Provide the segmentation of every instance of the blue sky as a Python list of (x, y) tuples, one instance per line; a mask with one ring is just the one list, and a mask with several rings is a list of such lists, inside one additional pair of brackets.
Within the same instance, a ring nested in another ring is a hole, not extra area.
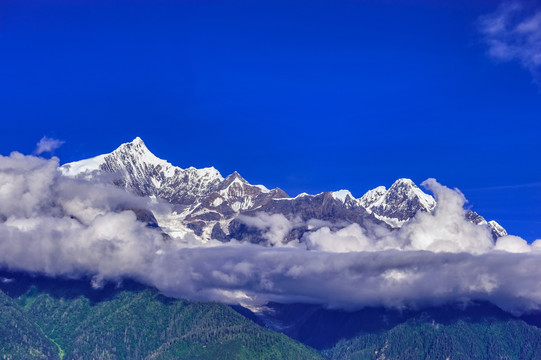
[[(120, 144), (140, 135), (154, 154), (182, 167), (214, 166), (225, 175), (237, 170), (250, 182), (280, 187), (291, 195), (348, 188), (357, 196), (379, 185), (389, 186), (396, 178), (407, 177), (419, 183), (429, 177), (462, 190), (476, 211), (530, 241), (541, 237), (541, 76), (538, 62), (540, 30), (535, 2), (456, 1), (119, 1), (4, 1), (0, 2), (0, 153), (5, 155), (15, 150), (31, 154), (40, 138), (46, 136), (66, 141), (55, 153), (63, 163), (111, 151)], [(508, 22), (503, 29), (493, 27), (502, 19)]]

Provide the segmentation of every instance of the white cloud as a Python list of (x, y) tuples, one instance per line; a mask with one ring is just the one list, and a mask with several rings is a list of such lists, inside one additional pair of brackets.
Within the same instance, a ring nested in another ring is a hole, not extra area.
[(46, 152), (51, 153), (65, 143), (64, 141), (43, 136), (40, 140), (36, 145), (36, 148), (34, 152), (37, 155), (39, 155)]
[[(170, 252), (156, 259), (150, 272), (145, 275), (148, 283), (152, 283), (168, 295), (203, 300), (212, 300), (236, 303), (238, 297), (230, 298), (226, 296), (227, 292), (242, 293), (246, 295), (244, 303), (252, 305), (262, 304), (268, 301), (324, 303), (330, 306), (353, 309), (365, 306), (379, 306), (400, 307), (444, 304), (450, 301), (487, 300), (509, 311), (516, 312), (538, 309), (541, 302), (539, 255), (501, 252), (490, 252), (479, 255), (464, 253), (437, 253), (426, 251), (392, 251), (336, 253), (288, 248), (269, 248), (256, 245), (188, 249), (176, 252)], [(164, 272), (163, 269), (185, 269), (177, 272)], [(235, 268), (236, 263), (244, 263), (242, 271)], [(243, 268), (251, 269), (248, 274)]]
[(251, 217), (242, 215), (237, 218), (246, 225), (257, 228), (263, 231), (263, 238), (267, 240), (267, 245), (271, 246), (280, 245), (283, 241), (284, 238), (294, 226), (283, 214), (275, 214), (259, 213)]
[(511, 2), (504, 2), (492, 13), (484, 16), (479, 19), (479, 29), (488, 47), (488, 54), (493, 58), (500, 61), (517, 61), (525, 68), (530, 71), (536, 82), (541, 83), (541, 9), (528, 7), (517, 1)]
[(364, 230), (357, 224), (352, 224), (335, 232), (332, 232), (329, 227), (323, 227), (306, 236), (307, 248), (315, 250), (319, 250), (333, 252), (350, 252), (367, 251), (372, 250), (374, 246), (371, 239), (366, 236)]
[(54, 158), (50, 160), (13, 153), (8, 157), (0, 157), (0, 262), (9, 268), (41, 272), (51, 275), (74, 275), (85, 273), (103, 277), (125, 276), (133, 267), (142, 266), (154, 256), (154, 252), (162, 245), (162, 235), (157, 231), (149, 228), (137, 220), (133, 210), (149, 208), (147, 200), (109, 186), (71, 179), (61, 176), (58, 168), (58, 159)]
[[(164, 239), (159, 230), (147, 227), (137, 220), (133, 210), (154, 208), (154, 202), (108, 185), (63, 177), (58, 169), (58, 158), (50, 160), (14, 153), (7, 157), (0, 156), (0, 267), (66, 277), (93, 276), (95, 284), (127, 277), (136, 279), (156, 287), (168, 295), (197, 300), (209, 300), (256, 305), (271, 301), (322, 303), (332, 307), (353, 308), (384, 305), (394, 307), (436, 305), (451, 301), (488, 300), (508, 311), (524, 311), (541, 307), (541, 276), (539, 243), (529, 245), (518, 237), (504, 237), (493, 246), (484, 227), (471, 224), (463, 218), (464, 197), (460, 192), (445, 187), (432, 180), (425, 182), (438, 199), (438, 206), (433, 214), (421, 213), (401, 231), (393, 231), (380, 227), (366, 230), (355, 224), (337, 230), (328, 222), (289, 220), (282, 215), (261, 214), (244, 220), (262, 230), (269, 247), (235, 241), (225, 244), (215, 241), (199, 244), (188, 230), (183, 238)], [(285, 244), (284, 237), (295, 225), (313, 229), (302, 238)]]
[(434, 193), (438, 204), (433, 213), (420, 213), (400, 230), (400, 237), (405, 239), (409, 245), (409, 249), (434, 251), (482, 253), (488, 251), (492, 246), (492, 238), (487, 227), (476, 225), (466, 220), (464, 206), (466, 199), (460, 191), (450, 189), (441, 185), (434, 179), (428, 179), (422, 184)]
[(464, 205), (466, 200), (463, 194), (457, 190), (450, 189), (440, 184), (434, 179), (428, 179), (422, 184), (433, 192), (438, 202), (437, 206), (432, 213), (420, 212), (398, 231), (390, 231), (383, 226), (374, 225), (369, 229), (363, 229), (357, 224), (351, 224), (335, 231), (332, 230), (333, 223), (312, 220), (304, 224), (297, 219), (290, 221), (280, 214), (270, 214), (261, 213), (254, 217), (241, 216), (242, 222), (263, 231), (263, 237), (268, 241), (265, 245), (279, 246), (285, 243), (285, 237), (292, 228), (304, 225), (313, 231), (305, 233), (302, 239), (294, 244), (304, 249), (337, 252), (397, 250), (428, 250), (434, 252), (466, 252), (476, 254), (487, 252), (493, 247), (492, 236), (487, 226), (476, 225), (465, 219)]
[(531, 252), (532, 248), (525, 240), (521, 238), (516, 236), (509, 235), (499, 238), (497, 241), (494, 248), (496, 250), (501, 250), (514, 253), (522, 253)]

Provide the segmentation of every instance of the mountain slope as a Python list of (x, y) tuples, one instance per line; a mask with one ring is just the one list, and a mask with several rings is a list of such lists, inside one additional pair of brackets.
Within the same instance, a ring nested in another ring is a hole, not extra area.
[(487, 303), (471, 304), (467, 307), (450, 305), (420, 310), (399, 311), (380, 308), (367, 308), (353, 312), (325, 309), (320, 306), (295, 304), (290, 305), (270, 304), (270, 314), (265, 320), (245, 309), (240, 309), (244, 315), (273, 327), (304, 343), (321, 349), (319, 353), (285, 336), (262, 328), (225, 305), (214, 303), (199, 303), (166, 298), (154, 290), (129, 282), (118, 287), (111, 284), (97, 290), (90, 287), (88, 281), (60, 280), (32, 277), (24, 275), (2, 274), (14, 281), (0, 284), (0, 351), (5, 359), (243, 359), (393, 359), (539, 359), (541, 352), (541, 331), (538, 327), (540, 315), (530, 315), (525, 319), (512, 316)]
[(490, 303), (471, 303), (466, 307), (462, 304), (453, 304), (416, 310), (412, 309), (397, 310), (381, 308), (366, 308), (352, 312), (326, 309), (322, 306), (302, 304), (269, 304), (265, 311), (253, 315), (262, 323), (308, 345), (316, 348), (331, 359), (488, 359), (541, 359), (541, 330), (539, 326), (539, 313), (525, 317), (516, 317), (505, 312)]
[(44, 333), (13, 300), (0, 290), (0, 354), (2, 354), (4, 359), (23, 359), (27, 358), (36, 359), (60, 359), (60, 351), (54, 342), (47, 337)]
[[(355, 223), (366, 229), (375, 224), (386, 225), (361, 207), (349, 207), (344, 204), (351, 197), (337, 198), (335, 193), (326, 192), (315, 195), (302, 194), (294, 198), (278, 199), (272, 199), (261, 206), (243, 213), (246, 216), (255, 216), (259, 213), (282, 215), (294, 225), (286, 234), (283, 241), (288, 242), (295, 239), (302, 240), (304, 234), (310, 231), (314, 231), (323, 226), (336, 230)], [(246, 225), (243, 217), (230, 222), (229, 227), (230, 238), (257, 243), (262, 242), (263, 238), (261, 229)]]
[[(2, 287), (15, 301), (5, 296), (0, 300), (10, 302), (10, 308), (23, 316), (15, 322), (21, 336), (6, 336), (0, 344), (13, 359), (26, 358), (57, 358), (62, 354), (63, 359), (276, 359), (314, 359), (323, 358), (317, 352), (285, 336), (263, 328), (238, 314), (226, 305), (215, 303), (200, 303), (166, 298), (154, 290), (130, 282), (119, 288), (111, 284), (100, 290), (93, 290), (87, 281), (57, 280), (17, 276), (11, 285)], [(21, 356), (20, 348), (28, 354)], [(3, 310), (0, 316), (6, 316)]]
[(495, 315), (488, 315), (477, 318), (466, 315), (452, 319), (442, 319), (429, 313), (423, 313), (402, 323), (385, 332), (379, 333), (361, 334), (350, 340), (342, 340), (332, 348), (322, 352), (332, 359), (394, 359), (398, 360), (423, 359), (539, 359), (541, 350), (541, 330), (518, 319), (499, 317)]

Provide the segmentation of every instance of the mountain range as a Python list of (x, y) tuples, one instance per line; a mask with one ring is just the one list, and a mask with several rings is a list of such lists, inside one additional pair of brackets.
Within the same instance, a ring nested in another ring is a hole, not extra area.
[[(400, 228), (409, 221), (419, 212), (432, 212), (436, 206), (436, 199), (421, 190), (412, 180), (404, 178), (398, 179), (388, 188), (380, 186), (368, 191), (359, 198), (355, 198), (349, 190), (330, 191), (314, 195), (304, 193), (291, 197), (279, 188), (270, 190), (263, 185), (252, 185), (236, 171), (224, 178), (214, 167), (198, 169), (191, 167), (183, 169), (157, 157), (149, 151), (142, 139), (138, 137), (131, 142), (123, 144), (110, 153), (62, 165), (60, 169), (64, 175), (77, 178), (92, 179), (103, 179), (140, 196), (162, 199), (172, 206), (172, 212), (163, 217), (155, 213), (156, 222), (166, 233), (173, 234), (190, 230), (202, 241), (213, 239), (224, 241), (233, 239), (261, 242), (261, 232), (243, 223), (241, 215), (252, 216), (258, 213), (281, 214), (290, 220), (297, 218), (304, 220), (315, 219), (330, 222), (334, 228), (342, 228), (355, 222), (365, 229), (372, 224), (384, 225), (391, 230)], [(471, 222), (489, 228), (494, 240), (507, 234), (506, 230), (494, 220), (488, 221), (469, 209), (465, 215)], [(313, 227), (309, 229), (304, 225), (290, 230), (284, 237), (285, 242), (294, 238), (302, 239), (304, 232), (318, 230)]]

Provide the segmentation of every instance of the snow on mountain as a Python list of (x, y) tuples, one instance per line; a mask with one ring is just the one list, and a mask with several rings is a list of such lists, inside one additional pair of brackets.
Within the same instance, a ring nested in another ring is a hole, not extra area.
[[(141, 139), (138, 137), (131, 142), (123, 144), (111, 153), (63, 165), (60, 169), (64, 175), (89, 179), (101, 178), (138, 195), (167, 200), (173, 207), (172, 214), (155, 214), (158, 223), (169, 235), (183, 234), (191, 230), (204, 241), (212, 238), (226, 241), (246, 230), (240, 223), (234, 221), (239, 214), (254, 215), (259, 212), (284, 215), (288, 218), (316, 219), (343, 224), (355, 222), (361, 225), (370, 222), (379, 223), (384, 222), (392, 228), (399, 228), (421, 211), (430, 212), (436, 207), (436, 201), (432, 196), (423, 192), (412, 180), (404, 178), (396, 180), (388, 190), (383, 186), (376, 187), (357, 200), (348, 189), (311, 195), (303, 193), (292, 199), (279, 188), (270, 190), (262, 185), (252, 185), (236, 172), (225, 178), (213, 167), (199, 169), (191, 167), (185, 169), (175, 166), (151, 153)], [(487, 226), (491, 229), (494, 238), (507, 235), (506, 230), (494, 221), (488, 222), (478, 214), (468, 210), (466, 217), (473, 223)], [(290, 237), (299, 236), (308, 229), (294, 229)]]
[(473, 223), (479, 225), (487, 225), (490, 230), (493, 238), (496, 239), (500, 237), (508, 235), (507, 231), (500, 225), (496, 221), (492, 220), (487, 222), (486, 219), (477, 213), (471, 210), (466, 210), (466, 218)]
[(150, 152), (142, 140), (138, 137), (131, 142), (123, 144), (109, 154), (102, 155), (89, 159), (66, 164), (59, 168), (66, 176), (90, 178), (101, 175), (105, 173), (113, 175), (113, 184), (125, 188), (141, 196), (154, 196), (164, 199), (173, 204), (188, 205), (217, 189), (219, 185), (224, 179), (218, 171), (212, 167), (197, 169), (192, 167), (185, 169), (175, 166), (164, 160), (160, 159)]
[(342, 189), (343, 190), (336, 191), (331, 193), (334, 199), (341, 201), (343, 203), (345, 203), (346, 202), (348, 198), (354, 199), (354, 198), (350, 191)]
[(405, 222), (412, 218), (419, 211), (431, 212), (435, 207), (437, 203), (432, 196), (425, 193), (410, 179), (402, 178), (397, 180), (387, 191), (385, 187), (381, 186), (369, 191), (358, 200), (358, 204), (374, 215), (379, 219), (394, 227), (399, 227)]
[(101, 164), (105, 163), (105, 157), (108, 155), (100, 155), (95, 157), (70, 163), (65, 165), (60, 168), (64, 175), (72, 177), (76, 177), (82, 174), (89, 174), (100, 169)]
[(378, 186), (377, 188), (370, 190), (366, 193), (360, 198), (358, 200), (358, 204), (368, 210), (369, 210), (374, 203), (383, 197), (385, 194), (387, 190), (385, 186)]
[(185, 220), (197, 235), (202, 235), (206, 238), (214, 237), (224, 241), (229, 233), (228, 227), (230, 221), (240, 213), (251, 209), (255, 209), (260, 207), (267, 202), (275, 198), (288, 198), (287, 194), (278, 188), (270, 190), (261, 185), (253, 185), (249, 183), (236, 172), (234, 172), (222, 181), (218, 188), (200, 201), (195, 203), (187, 210)]
[(169, 216), (159, 215), (157, 219), (167, 223), (170, 233), (182, 233), (186, 231), (181, 227), (185, 225), (204, 239), (209, 239), (218, 222), (220, 227), (226, 229), (228, 221), (241, 211), (247, 210), (260, 205), (269, 199), (277, 197), (288, 198), (287, 194), (279, 189), (268, 190), (264, 185), (251, 185), (236, 172), (225, 178), (213, 167), (199, 169), (192, 167), (183, 169), (157, 157), (149, 151), (141, 138), (138, 137), (131, 142), (123, 144), (111, 153), (97, 156), (93, 158), (65, 164), (60, 169), (64, 175), (89, 179), (101, 177), (105, 177), (117, 186), (124, 188), (138, 195), (162, 198), (174, 206), (175, 212)]
[[(436, 206), (436, 201), (431, 195), (424, 193), (411, 179), (400, 178), (387, 190), (383, 185), (369, 191), (358, 200), (358, 205), (364, 207), (367, 211), (394, 228), (399, 228), (408, 221), (415, 216), (418, 211), (429, 212), (433, 211)], [(466, 211), (466, 218), (474, 224), (488, 226), (494, 239), (507, 235), (506, 230), (493, 220), (488, 222), (480, 215), (470, 210)]]
[[(385, 225), (363, 208), (358, 206), (349, 206), (348, 202), (351, 198), (352, 204), (357, 202), (350, 193), (340, 196), (333, 192), (323, 192), (315, 195), (310, 195), (303, 193), (293, 198), (274, 198), (260, 206), (241, 213), (246, 216), (229, 222), (228, 229), (230, 236), (238, 240), (254, 243), (267, 243), (268, 238), (263, 233), (268, 230), (261, 227), (250, 225), (250, 222), (245, 222), (245, 217), (258, 217), (263, 213), (268, 217), (272, 217), (278, 224), (282, 237), (281, 242), (286, 243), (293, 241), (305, 242), (305, 234), (314, 232), (323, 227), (327, 227), (332, 231), (340, 230), (352, 224), (357, 224), (362, 228), (367, 229), (379, 225)], [(278, 241), (270, 241), (275, 243)]]
[(507, 236), (508, 234), (507, 232), (500, 224), (493, 220), (492, 220), (488, 222), (488, 226), (490, 227), (493, 234), (493, 236), (500, 237)]

